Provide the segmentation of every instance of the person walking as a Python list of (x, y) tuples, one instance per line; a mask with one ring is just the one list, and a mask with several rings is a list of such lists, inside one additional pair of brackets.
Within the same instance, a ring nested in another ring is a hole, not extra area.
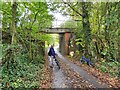
[(51, 45), (51, 46), (48, 53), (49, 59), (49, 64), (52, 69), (53, 65), (53, 60), (56, 54), (55, 55), (55, 51), (53, 47), (55, 46), (53, 45)]
[(60, 66), (58, 60), (57, 61), (56, 57), (57, 53), (56, 55), (54, 48), (54, 44), (52, 45), (51, 46), (48, 53), (49, 59), (49, 64), (51, 68), (54, 66), (53, 62), (54, 58), (57, 65), (59, 68), (60, 70)]

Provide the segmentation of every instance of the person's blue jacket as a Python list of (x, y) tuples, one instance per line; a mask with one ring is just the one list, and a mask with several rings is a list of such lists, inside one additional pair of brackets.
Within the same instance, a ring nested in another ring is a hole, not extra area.
[(56, 54), (54, 48), (52, 47), (51, 46), (50, 51), (52, 56), (55, 57)]

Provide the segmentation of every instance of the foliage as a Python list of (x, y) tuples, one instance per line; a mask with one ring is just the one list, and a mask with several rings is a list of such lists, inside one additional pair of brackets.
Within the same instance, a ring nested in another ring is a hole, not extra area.
[[(46, 40), (50, 42), (51, 38), (50, 40), (51, 37), (43, 33), (42, 30), (43, 29), (47, 27), (51, 27), (52, 25), (53, 16), (49, 14), (48, 8), (48, 4), (45, 2), (3, 2), (2, 7), (2, 12), (3, 14), (2, 21), (3, 43), (1, 46), (2, 46), (2, 55), (0, 55), (0, 59), (2, 59), (2, 62), (1, 62), (0, 60), (0, 64), (3, 63), (2, 64), (1, 68), (2, 72), (2, 80), (0, 80), (2, 83), (2, 88), (10, 88), (8, 87), (17, 88), (38, 88), (40, 85), (40, 77), (42, 73), (43, 67), (45, 62), (43, 56), (44, 58), (45, 45), (44, 45)], [(9, 39), (5, 38), (8, 37)]]
[[(80, 50), (79, 51), (81, 54), (82, 52), (80, 51), (86, 50), (88, 55), (92, 55), (92, 59), (97, 63), (102, 62), (101, 59), (101, 58), (105, 59), (106, 62), (104, 63), (109, 63), (109, 62), (113, 63), (118, 62), (119, 64), (119, 58), (120, 60), (119, 53), (119, 46), (120, 46), (119, 42), (120, 34), (119, 36), (120, 26), (120, 12), (119, 10), (120, 6), (120, 2), (72, 2), (74, 3), (68, 2), (64, 2), (63, 0), (63, 3), (57, 3), (53, 4), (53, 9), (56, 8), (56, 10), (57, 10), (62, 13), (62, 14), (71, 16), (71, 19), (74, 20), (80, 20), (78, 21), (77, 22), (77, 28), (78, 29), (74, 30), (74, 35), (77, 36), (73, 39), (76, 39), (74, 43), (72, 43), (75, 47), (75, 43), (80, 48), (73, 48), (75, 49), (74, 51)], [(103, 71), (108, 72), (107, 70), (109, 69), (108, 67), (101, 64), (100, 69)], [(66, 22), (64, 26), (68, 27), (73, 26)], [(112, 71), (109, 71), (110, 74), (112, 72), (114, 73), (114, 70)], [(117, 63), (116, 65), (117, 69), (119, 66)], [(117, 72), (116, 75), (119, 75)], [(110, 63), (108, 66), (111, 65)], [(116, 68), (115, 70), (117, 70)]]
[(99, 69), (104, 72), (112, 74), (110, 75), (115, 77), (118, 76), (119, 76), (119, 71), (120, 63), (116, 61), (114, 62), (102, 62), (101, 65), (98, 66), (98, 70)]
[(77, 23), (75, 21), (71, 20), (68, 20), (63, 23), (61, 25), (62, 28), (69, 28), (67, 27), (72, 28), (77, 28)]
[[(15, 53), (19, 53), (17, 54), (16, 54), (14, 59), (14, 63), (10, 64), (12, 63), (5, 62), (6, 63), (2, 64), (2, 69), (1, 67), (2, 73), (2, 81), (1, 79), (2, 84), (2, 88), (8, 87), (17, 88), (35, 88), (39, 87), (39, 81), (40, 83), (39, 79), (42, 72), (43, 64), (44, 64), (44, 60), (42, 56), (40, 54), (39, 57), (35, 58), (34, 61), (35, 62), (29, 62), (28, 54), (23, 53), (23, 50), (19, 48), (18, 47), (19, 51)], [(6, 49), (10, 46), (4, 45), (3, 46), (4, 50), (3, 50), (3, 54), (6, 52), (4, 51)], [(12, 46), (12, 48), (14, 48), (17, 46)], [(6, 54), (5, 58), (7, 56)], [(5, 85), (8, 84), (8, 86)], [(4, 61), (4, 57), (3, 60)]]
[[(0, 43), (0, 49), (2, 52), (2, 55), (0, 52), (0, 60), (1, 58), (0, 65), (2, 62), (2, 68), (1, 66), (2, 74), (2, 84), (3, 88), (6, 87), (10, 87), (17, 88), (22, 87), (26, 88), (39, 87), (39, 78), (42, 72), (43, 65), (44, 63), (44, 59), (43, 59), (45, 52), (45, 42), (46, 40), (50, 44), (52, 40), (50, 35), (46, 35), (46, 34), (42, 32), (46, 27), (51, 27), (52, 25), (53, 16), (49, 14), (49, 10), (54, 11), (54, 10), (58, 10), (60, 12), (65, 15), (69, 15), (74, 20), (78, 20), (76, 25), (72, 24), (73, 23), (68, 23), (69, 21), (65, 22), (64, 25), (60, 25), (63, 27), (77, 27), (74, 31), (75, 38), (71, 39), (74, 40), (70, 42), (71, 46), (74, 46), (74, 48), (76, 44), (79, 48), (75, 48), (74, 52), (79, 50), (79, 54), (81, 54), (83, 50), (87, 51), (86, 56), (92, 55), (92, 60), (93, 58), (94, 62), (101, 63), (99, 67), (99, 69), (105, 72), (111, 73), (113, 75), (119, 75), (119, 70), (120, 64), (119, 60), (120, 58), (119, 54), (120, 54), (119, 50), (120, 43), (119, 45), (120, 31), (120, 2), (93, 2), (95, 3), (89, 2), (73, 2), (75, 3), (67, 2), (52, 3), (40, 2), (3, 2), (1, 11), (3, 15), (2, 16), (2, 23), (3, 41), (2, 39), (3, 44), (1, 45)], [(105, 60), (102, 62), (101, 58)], [(2, 46), (2, 50), (1, 49)]]

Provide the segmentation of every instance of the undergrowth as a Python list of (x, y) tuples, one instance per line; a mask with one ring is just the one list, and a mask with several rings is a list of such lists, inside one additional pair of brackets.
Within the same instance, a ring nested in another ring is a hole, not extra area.
[[(44, 64), (44, 60), (43, 56), (39, 55), (38, 55), (32, 60), (30, 60), (28, 55), (30, 54), (26, 53), (23, 53), (24, 50), (22, 48), (21, 50), (19, 46), (17, 46), (15, 47), (19, 50), (15, 51), (16, 54), (11, 54), (14, 55), (9, 57), (9, 58), (6, 56), (10, 56), (6, 54), (4, 57), (1, 58), (3, 59), (2, 62), (3, 64), (1, 66), (1, 73), (2, 78), (0, 79), (1, 85), (0, 89), (1, 88), (5, 89), (6, 88), (25, 88), (23, 89), (28, 88), (38, 88), (40, 85), (40, 79), (43, 69)], [(3, 54), (7, 52), (9, 52), (4, 50), (7, 48), (8, 48), (8, 46), (3, 46)], [(14, 57), (15, 58), (10, 58), (10, 57)]]

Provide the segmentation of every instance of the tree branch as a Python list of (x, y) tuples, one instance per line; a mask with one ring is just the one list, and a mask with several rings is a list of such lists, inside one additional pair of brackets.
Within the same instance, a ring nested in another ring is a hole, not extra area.
[(39, 12), (39, 10), (38, 10), (35, 15), (34, 20), (31, 25), (31, 29), (33, 25), (36, 20), (37, 16)]
[[(36, 20), (37, 16), (39, 12), (39, 9), (35, 14), (34, 20), (31, 25), (30, 29), (31, 29), (33, 25)], [(39, 6), (40, 8), (40, 4), (39, 2)]]
[(83, 17), (83, 15), (76, 10), (74, 9), (76, 8), (74, 8), (69, 4), (66, 2), (63, 1), (65, 0), (62, 0), (64, 4), (67, 4), (72, 10), (78, 14)]

